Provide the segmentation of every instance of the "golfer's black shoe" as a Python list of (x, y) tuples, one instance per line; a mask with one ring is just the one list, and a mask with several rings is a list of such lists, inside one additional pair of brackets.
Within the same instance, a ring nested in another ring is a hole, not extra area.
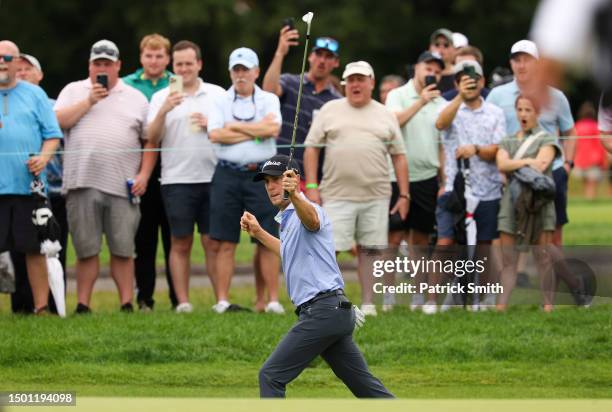
[(89, 314), (91, 313), (91, 309), (88, 306), (81, 303), (78, 303), (78, 304), (75, 311), (76, 314)]
[(123, 304), (120, 309), (121, 312), (128, 313), (133, 313), (134, 311), (132, 303), (128, 302), (128, 303)]

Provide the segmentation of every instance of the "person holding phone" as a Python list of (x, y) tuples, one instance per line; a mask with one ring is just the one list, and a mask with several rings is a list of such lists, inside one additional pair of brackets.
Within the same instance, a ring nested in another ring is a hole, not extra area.
[[(296, 133), (296, 144), (302, 144), (305, 139), (316, 114), (320, 109), (322, 105), (331, 100), (338, 99), (342, 97), (332, 83), (332, 73), (339, 65), (339, 42), (331, 37), (320, 37), (314, 40), (314, 45), (308, 57), (309, 68), (304, 77), (303, 91)], [(299, 42), (299, 33), (292, 23), (293, 19), (289, 18), (283, 21), (276, 51), (263, 79), (262, 89), (277, 95), (280, 99), (283, 122), (277, 144), (287, 146), (291, 143), (299, 85), (300, 74), (281, 73), (283, 63), (292, 46), (297, 46)], [(304, 149), (299, 147), (295, 149), (294, 158), (302, 165)], [(307, 182), (307, 189), (318, 188), (318, 181)], [(279, 153), (289, 154), (289, 148), (278, 148)]]
[(119, 77), (121, 66), (119, 50), (111, 40), (100, 40), (93, 45), (90, 52), (88, 78), (70, 83), (61, 91), (54, 108), (60, 125), (66, 132), (63, 190), (66, 195), (66, 205), (69, 228), (77, 258), (77, 313), (90, 313), (90, 301), (95, 281), (99, 273), (99, 255), (104, 232), (111, 254), (111, 273), (118, 287), (121, 311), (133, 312), (132, 304), (134, 276), (134, 240), (140, 217), (140, 208), (129, 201), (126, 186), (126, 179), (134, 179), (132, 194), (140, 197), (146, 190), (146, 177), (150, 175), (155, 162), (141, 154), (141, 140), (146, 139), (144, 129), (148, 104), (146, 97), (139, 91), (125, 84)]
[[(401, 129), (410, 171), (409, 213), (405, 220), (391, 215), (389, 227), (389, 248), (397, 250), (402, 239), (406, 239), (412, 247), (416, 260), (429, 243), (430, 235), (434, 233), (436, 200), (439, 189), (440, 161), (439, 141), (441, 133), (436, 129), (435, 124), (439, 111), (444, 104), (444, 100), (440, 96), (437, 83), (445, 66), (444, 59), (435, 52), (425, 51), (418, 57), (413, 78), (405, 85), (391, 91), (387, 98), (386, 106), (395, 113)], [(425, 302), (422, 295), (414, 294), (411, 309), (421, 308)], [(400, 193), (396, 184), (392, 183), (392, 191), (391, 204), (393, 204)], [(416, 283), (425, 282), (424, 274), (418, 274)], [(435, 304), (422, 309), (435, 311)]]
[[(505, 116), (503, 110), (493, 104), (485, 102), (481, 95), (484, 84), (483, 70), (477, 61), (468, 60), (454, 65), (456, 87), (459, 93), (452, 101), (447, 102), (436, 121), (436, 128), (442, 131), (442, 144), (444, 156), (443, 179), (440, 184), (444, 191), (438, 199), (436, 210), (437, 232), (437, 242), (440, 254), (448, 246), (453, 245), (458, 235), (455, 230), (455, 215), (447, 206), (452, 196), (455, 178), (459, 172), (456, 159), (469, 159), (469, 182), (472, 189), (472, 195), (479, 200), (474, 214), (477, 230), (477, 245), (490, 245), (494, 239), (498, 238), (497, 219), (501, 195), (502, 181), (495, 162), (499, 143), (506, 134)], [(485, 297), (484, 306), (492, 308), (495, 304), (495, 295), (490, 294)], [(435, 299), (435, 294), (430, 294), (431, 304)], [(491, 276), (489, 270), (484, 276)]]

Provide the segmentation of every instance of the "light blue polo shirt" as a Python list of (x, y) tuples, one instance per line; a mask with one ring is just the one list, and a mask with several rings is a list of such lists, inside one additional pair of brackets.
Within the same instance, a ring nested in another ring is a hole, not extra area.
[[(560, 90), (549, 87), (550, 99), (550, 105), (541, 111), (539, 119), (539, 123), (542, 128), (556, 137), (561, 133), (571, 130), (574, 126), (574, 120), (571, 111), (570, 105), (566, 97)], [(520, 125), (516, 113), (515, 105), (516, 99), (520, 95), (520, 90), (515, 79), (512, 82), (493, 88), (485, 101), (495, 104), (504, 110), (506, 121), (507, 136), (512, 136), (520, 130)], [(553, 170), (563, 166), (563, 157), (557, 157), (553, 163)]]
[[(208, 117), (208, 132), (217, 129), (223, 128), (226, 123), (243, 121), (248, 122), (257, 122), (262, 120), (267, 114), (272, 113), (280, 126), (282, 122), (279, 99), (275, 94), (264, 91), (255, 84), (255, 90), (253, 95), (248, 97), (238, 96), (233, 86), (228, 89), (225, 96), (215, 100)], [(240, 165), (263, 162), (276, 154), (276, 141), (275, 137), (263, 139), (258, 142), (251, 140), (233, 144), (214, 144), (216, 154), (218, 159), (232, 162)]]
[[(0, 195), (31, 195), (30, 184), (33, 178), (27, 167), (28, 154), (40, 152), (44, 140), (63, 137), (56, 118), (46, 93), (39, 87), (24, 81), (18, 81), (15, 87), (10, 89), (0, 90), (0, 162), (2, 166), (0, 176)], [(41, 180), (46, 183), (46, 178), (44, 170), (41, 174)]]
[(325, 211), (318, 205), (311, 202), (317, 212), (320, 222), (320, 229), (315, 232), (307, 230), (295, 212), (295, 207), (291, 203), (285, 210), (279, 213), (281, 221), (280, 225), (281, 257), (283, 270), (289, 295), (292, 302), (297, 306), (311, 299), (321, 292), (330, 291), (344, 288), (344, 283), (336, 260), (334, 243), (331, 223)]

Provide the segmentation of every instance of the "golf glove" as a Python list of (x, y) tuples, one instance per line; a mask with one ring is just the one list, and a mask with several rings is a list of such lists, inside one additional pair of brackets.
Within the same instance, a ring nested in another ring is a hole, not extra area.
[(365, 315), (356, 305), (353, 305), (353, 310), (355, 318), (355, 327), (357, 328), (361, 328), (365, 323), (366, 322)]

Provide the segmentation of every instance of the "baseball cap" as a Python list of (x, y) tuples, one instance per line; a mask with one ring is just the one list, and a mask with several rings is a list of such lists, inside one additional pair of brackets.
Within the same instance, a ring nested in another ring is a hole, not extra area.
[[(264, 180), (265, 176), (280, 176), (288, 169), (287, 166), (289, 162), (289, 156), (282, 154), (277, 154), (265, 162), (262, 166), (260, 171), (253, 179), (254, 182)], [(298, 164), (296, 160), (292, 159), (290, 168), (294, 170), (298, 174), (300, 174), (300, 169)]]
[(453, 68), (453, 74), (457, 74), (465, 70), (465, 68), (469, 66), (474, 68), (475, 72), (480, 76), (484, 76), (482, 68), (478, 62), (477, 61), (467, 60), (468, 61), (463, 61), (454, 65)]
[(119, 50), (115, 43), (109, 40), (104, 39), (97, 42), (92, 46), (90, 54), (90, 62), (98, 59), (106, 59), (116, 62), (119, 58)]
[(517, 54), (521, 53), (525, 53), (530, 55), (539, 60), (539, 53), (536, 45), (533, 41), (527, 40), (520, 40), (512, 46), (510, 54), (510, 58), (513, 58)]
[(372, 67), (368, 62), (364, 61), (358, 61), (352, 62), (347, 64), (344, 71), (342, 75), (342, 79), (345, 80), (350, 76), (354, 74), (359, 74), (373, 78), (374, 78), (374, 71)]
[(469, 41), (467, 37), (463, 34), (458, 32), (454, 32), (452, 36), (452, 42), (454, 47), (457, 48), (464, 47), (469, 45)]
[(318, 37), (315, 41), (312, 51), (315, 51), (321, 49), (327, 50), (334, 54), (334, 55), (338, 56), (339, 50), (339, 45), (338, 41), (330, 37)]
[(444, 28), (439, 28), (431, 34), (430, 39), (430, 44), (434, 44), (437, 37), (442, 36), (446, 38), (450, 43), (452, 46), (453, 44), (453, 33), (451, 30)]
[(442, 58), (440, 54), (436, 52), (424, 51), (418, 58), (417, 63), (428, 62), (435, 62), (440, 66), (443, 71), (445, 67), (445, 65), (444, 61)]
[(20, 54), (20, 58), (24, 59), (25, 60), (30, 63), (33, 67), (42, 72), (42, 69), (40, 63), (37, 58), (31, 55), (27, 54)]
[(236, 49), (230, 54), (229, 63), (229, 70), (231, 70), (234, 66), (238, 65), (242, 65), (250, 69), (259, 66), (259, 62), (257, 54), (251, 49), (244, 47)]

